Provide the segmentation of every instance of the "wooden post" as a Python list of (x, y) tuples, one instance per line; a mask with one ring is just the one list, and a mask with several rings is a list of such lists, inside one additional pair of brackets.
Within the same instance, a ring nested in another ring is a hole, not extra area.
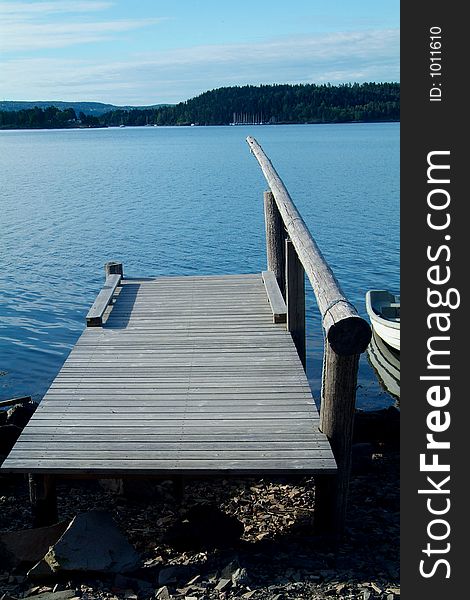
[(29, 474), (29, 487), (32, 515), (33, 527), (41, 527), (50, 525), (58, 522), (57, 505), (55, 479), (52, 475), (34, 474)]
[(289, 239), (285, 241), (286, 267), (286, 294), (287, 316), (287, 330), (290, 332), (303, 366), (305, 370), (306, 364), (305, 313), (305, 295), (304, 270), (292, 243)]
[[(351, 465), (351, 455), (359, 355), (342, 356), (335, 353), (326, 339), (325, 341), (320, 418), (320, 429), (329, 439), (338, 468), (335, 487), (331, 492), (329, 500), (332, 504), (336, 534), (342, 534), (344, 529)], [(321, 502), (327, 502), (323, 498)]]
[(285, 242), (286, 234), (282, 219), (271, 191), (264, 191), (264, 208), (266, 236), (267, 264), (267, 268), (274, 273), (280, 290), (285, 300), (286, 297), (285, 286)]
[(314, 518), (314, 533), (317, 535), (339, 538), (336, 509), (337, 475), (318, 475), (314, 477), (315, 483), (315, 495)]
[(106, 263), (104, 267), (105, 271), (105, 278), (109, 275), (114, 274), (118, 274), (122, 276), (123, 276), (123, 265), (121, 262), (111, 261)]

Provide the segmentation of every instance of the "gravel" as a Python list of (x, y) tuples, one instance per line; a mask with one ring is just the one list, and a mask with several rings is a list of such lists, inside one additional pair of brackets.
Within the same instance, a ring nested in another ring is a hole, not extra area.
[[(300, 599), (328, 599), (393, 600), (399, 598), (399, 454), (395, 443), (385, 444), (375, 441), (368, 448), (362, 447), (359, 453), (361, 460), (352, 479), (345, 537), (337, 544), (314, 536), (312, 527), (315, 493), (314, 479), (213, 479), (186, 482), (183, 500), (178, 500), (177, 490), (171, 481), (145, 482), (125, 482), (123, 495), (107, 492), (95, 481), (70, 481), (58, 485), (58, 506), (60, 519), (72, 519), (77, 513), (97, 509), (109, 511), (142, 558), (144, 566), (137, 573), (115, 576), (81, 575), (69, 581), (51, 581), (40, 585), (25, 578), (27, 567), (4, 573), (0, 563), (0, 599), (32, 597), (47, 593), (50, 600), (60, 600), (56, 593), (85, 600), (145, 600), (150, 598), (169, 599), (226, 600), (233, 598), (277, 600)], [(11, 531), (31, 527), (27, 483), (21, 476), (0, 478), (0, 531)], [(219, 530), (217, 536), (211, 535), (211, 510), (217, 523), (223, 523), (220, 515), (229, 517), (233, 531), (243, 531), (240, 539), (224, 539)], [(191, 531), (191, 514), (207, 515), (207, 527), (197, 526), (197, 544)], [(170, 531), (183, 531), (188, 537), (186, 546), (184, 536), (172, 545)]]

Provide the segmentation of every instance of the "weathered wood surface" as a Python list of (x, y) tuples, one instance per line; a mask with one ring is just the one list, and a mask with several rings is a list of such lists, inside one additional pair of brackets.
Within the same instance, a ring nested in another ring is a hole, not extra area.
[(286, 268), (286, 292), (287, 314), (287, 328), (290, 332), (300, 359), (305, 369), (306, 367), (306, 334), (305, 311), (305, 275), (303, 267), (290, 239), (285, 240)]
[(284, 299), (285, 297), (285, 245), (286, 233), (282, 218), (277, 206), (273, 195), (271, 191), (264, 191), (264, 203), (266, 242), (267, 266), (268, 270), (273, 272)]
[(272, 271), (262, 271), (262, 276), (269, 302), (273, 315), (273, 323), (286, 323), (287, 317), (287, 307), (275, 276)]
[(326, 342), (324, 356), (320, 424), (321, 431), (326, 434), (331, 444), (338, 466), (335, 495), (332, 510), (334, 523), (340, 534), (345, 522), (351, 466), (352, 446), (356, 391), (359, 356), (338, 356)]
[(250, 148), (259, 163), (272, 192), (285, 227), (300, 260), (310, 281), (321, 313), (326, 336), (332, 348), (337, 354), (346, 355), (360, 354), (366, 350), (371, 338), (371, 330), (369, 324), (359, 316), (357, 312), (344, 295), (334, 275), (309, 231), (282, 181), (271, 162), (257, 142), (253, 137), (248, 137), (247, 141)]
[(97, 475), (238, 473), (242, 474), (293, 473), (300, 474), (335, 473), (336, 465), (326, 436), (319, 432), (319, 418), (306, 377), (291, 338), (284, 325), (275, 324), (261, 274), (228, 276), (143, 279), (125, 279), (103, 327), (85, 330), (2, 468), (14, 472)]
[(86, 317), (87, 326), (101, 326), (102, 324), (104, 314), (111, 301), (116, 290), (121, 281), (121, 274), (108, 274), (104, 285), (90, 309)]

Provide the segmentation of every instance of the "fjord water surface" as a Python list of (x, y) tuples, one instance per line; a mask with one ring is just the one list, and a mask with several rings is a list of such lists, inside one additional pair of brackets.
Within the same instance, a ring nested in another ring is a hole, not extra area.
[[(84, 327), (86, 313), (103, 282), (103, 264), (109, 260), (122, 260), (127, 276), (258, 272), (266, 268), (262, 193), (267, 185), (244, 140), (253, 134), (270, 157), (349, 299), (365, 315), (364, 294), (369, 288), (399, 290), (399, 125), (395, 123), (371, 124), (210, 127), (154, 127), (77, 130), (0, 131), (1, 183), (0, 190), (1, 278), (0, 293), (0, 399), (21, 395), (43, 396)], [(320, 319), (311, 291), (307, 297), (308, 374), (315, 396), (319, 396), (322, 338)], [(380, 387), (365, 357), (361, 361), (357, 406), (364, 408), (380, 408), (394, 402)]]

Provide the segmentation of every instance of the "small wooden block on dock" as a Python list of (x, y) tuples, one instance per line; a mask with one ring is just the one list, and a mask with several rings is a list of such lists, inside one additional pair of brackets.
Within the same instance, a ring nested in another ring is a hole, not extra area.
[(262, 271), (262, 276), (269, 302), (273, 315), (273, 323), (286, 323), (287, 315), (287, 307), (279, 287), (275, 276), (272, 271)]
[(87, 326), (101, 326), (103, 321), (103, 316), (107, 307), (108, 307), (111, 302), (116, 289), (121, 281), (121, 274), (111, 274), (106, 277), (105, 283), (89, 311), (86, 317)]

